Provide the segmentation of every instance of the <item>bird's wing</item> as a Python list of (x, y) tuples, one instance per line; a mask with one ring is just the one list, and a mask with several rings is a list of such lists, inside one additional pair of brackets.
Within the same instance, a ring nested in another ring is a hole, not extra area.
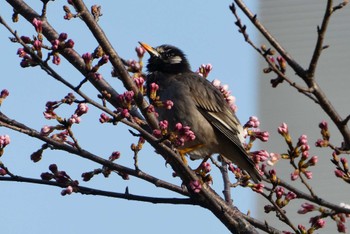
[(243, 133), (239, 121), (229, 106), (226, 102), (221, 92), (208, 81), (198, 75), (193, 73), (187, 80), (191, 95), (198, 109), (205, 118), (219, 131), (223, 134), (239, 148), (242, 152), (246, 154), (246, 152), (243, 147), (242, 144), (243, 137), (241, 137)]

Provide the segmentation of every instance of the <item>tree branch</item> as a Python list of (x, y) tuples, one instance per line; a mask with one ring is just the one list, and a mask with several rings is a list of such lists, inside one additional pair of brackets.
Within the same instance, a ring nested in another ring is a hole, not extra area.
[[(198, 205), (195, 200), (188, 198), (166, 198), (152, 197), (135, 195), (129, 193), (127, 188), (126, 193), (120, 193), (102, 190), (97, 189), (89, 187), (81, 186), (75, 186), (76, 192), (85, 195), (95, 195), (115, 198), (127, 200), (138, 201), (156, 204), (170, 204), (193, 205)], [(20, 182), (36, 184), (45, 185), (63, 188), (66, 188), (66, 186), (62, 184), (58, 183), (54, 181), (49, 181), (38, 179), (19, 176), (15, 176), (11, 177), (0, 176), (0, 181), (16, 182)]]

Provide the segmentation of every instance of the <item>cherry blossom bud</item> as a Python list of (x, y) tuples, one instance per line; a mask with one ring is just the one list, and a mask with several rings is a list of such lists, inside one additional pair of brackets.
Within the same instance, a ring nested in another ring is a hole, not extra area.
[(112, 161), (116, 160), (120, 158), (120, 152), (118, 151), (114, 151), (116, 152), (113, 152), (109, 158), (110, 161)]
[(85, 103), (79, 103), (77, 108), (75, 112), (78, 116), (80, 116), (87, 113), (89, 108), (88, 109), (88, 105)]
[(81, 122), (81, 118), (76, 114), (73, 114), (68, 120), (69, 123), (72, 124), (79, 124)]
[(42, 46), (42, 42), (40, 40), (36, 39), (33, 44), (33, 46), (35, 50), (40, 51)]
[(34, 26), (37, 33), (42, 33), (42, 21), (35, 18), (34, 18), (32, 22), (32, 23)]
[(307, 179), (312, 179), (312, 172), (310, 171), (305, 171), (303, 172)]
[(313, 156), (308, 162), (309, 165), (312, 166), (316, 165), (316, 164), (318, 161), (318, 157), (317, 156)]
[(47, 136), (52, 132), (53, 128), (50, 126), (45, 125), (45, 126), (42, 127), (40, 133), (41, 135), (46, 136)]
[(27, 53), (25, 52), (24, 48), (19, 48), (17, 51), (17, 55), (22, 58), (24, 58)]
[(52, 173), (57, 173), (58, 172), (58, 168), (56, 164), (50, 164), (49, 169)]
[(102, 80), (102, 78), (103, 78), (101, 74), (97, 72), (95, 72), (94, 75), (94, 79), (97, 80)]
[(0, 169), (0, 176), (4, 176), (8, 173), (7, 172), (5, 169), (1, 168)]
[(271, 169), (269, 172), (269, 174), (271, 182), (276, 182), (277, 178), (276, 174), (276, 170), (275, 169)]
[(337, 222), (337, 228), (338, 232), (342, 233), (346, 233), (347, 231), (347, 229), (344, 223), (345, 222)]
[(159, 86), (155, 83), (151, 83), (150, 88), (150, 98), (151, 100), (155, 100), (156, 99), (157, 91), (159, 88)]
[(99, 59), (98, 65), (101, 66), (107, 63), (108, 63), (109, 59), (109, 56), (107, 55), (103, 55), (100, 60)]
[(145, 81), (143, 77), (135, 77), (134, 79), (135, 83), (140, 90), (144, 88), (143, 87)]
[(286, 123), (282, 123), (282, 124), (278, 129), (278, 133), (280, 133), (282, 135), (288, 134), (288, 127)]
[(271, 166), (272, 166), (277, 163), (277, 162), (281, 157), (281, 155), (276, 153), (270, 153), (270, 157), (268, 161), (267, 162), (268, 165)]
[(349, 169), (348, 164), (348, 162), (346, 158), (342, 157), (340, 160), (343, 165), (343, 167), (346, 171), (347, 170)]
[(281, 69), (281, 71), (285, 71), (286, 69), (287, 64), (284, 58), (280, 56), (279, 57), (278, 55), (277, 60)]
[(143, 57), (146, 51), (142, 46), (138, 46), (140, 47), (136, 47), (135, 50), (137, 54), (138, 57), (141, 58)]
[(277, 187), (275, 193), (276, 193), (276, 197), (279, 199), (283, 197), (282, 196), (284, 195), (284, 188), (282, 187)]
[(90, 64), (92, 60), (92, 55), (91, 54), (87, 52), (88, 53), (84, 53), (82, 56), (83, 60), (84, 60), (85, 64)]
[(153, 135), (157, 138), (161, 138), (162, 136), (162, 134), (160, 130), (158, 129), (154, 129), (153, 131)]
[(206, 162), (203, 162), (201, 166), (201, 167), (205, 173), (209, 173), (211, 171), (211, 167), (210, 163)]
[(61, 41), (65, 41), (68, 37), (67, 33), (61, 33), (59, 36), (58, 40)]
[(58, 53), (55, 53), (53, 56), (52, 63), (56, 65), (59, 65), (61, 61), (60, 57), (59, 57)]
[(221, 84), (221, 81), (217, 79), (214, 79), (212, 82), (212, 83), (215, 87), (219, 89)]
[(5, 147), (9, 144), (10, 144), (10, 139), (9, 135), (3, 135), (1, 136), (0, 137), (0, 148), (4, 148)]
[(303, 145), (307, 145), (308, 140), (307, 142), (307, 136), (305, 135), (303, 135), (299, 137), (301, 138), (298, 139), (298, 144), (299, 146)]
[(48, 172), (45, 172), (40, 175), (42, 180), (50, 181), (50, 180), (54, 178), (54, 175), (53, 174)]
[(335, 173), (336, 177), (343, 178), (344, 174), (345, 173), (338, 169), (334, 171), (336, 172)]
[(324, 219), (318, 218), (315, 220), (314, 221), (312, 217), (310, 220), (310, 221), (315, 229), (319, 229), (324, 227), (326, 222), (325, 221)]
[(39, 149), (39, 150), (33, 153), (32, 153), (30, 157), (32, 161), (36, 163), (37, 162), (41, 160), (42, 156), (42, 154), (43, 150), (41, 149)]
[(259, 150), (261, 151), (257, 151), (251, 152), (252, 158), (255, 163), (257, 163), (266, 161), (269, 157), (269, 153), (265, 150)]
[(159, 128), (162, 130), (166, 130), (168, 127), (168, 121), (166, 120), (162, 120), (164, 121), (160, 121), (159, 124)]
[(264, 190), (263, 190), (265, 186), (263, 185), (265, 184), (260, 183), (258, 184), (254, 184), (252, 188), (253, 190), (254, 191), (258, 193), (263, 193)]
[(303, 234), (308, 232), (307, 231), (305, 227), (303, 225), (299, 224), (298, 227), (298, 229), (301, 231), (299, 232)]
[(299, 214), (305, 214), (309, 212), (313, 211), (317, 209), (315, 206), (315, 205), (308, 203), (303, 203), (301, 206), (301, 207), (298, 211)]
[(324, 119), (319, 125), (320, 128), (324, 130), (328, 130), (328, 124)]
[(196, 181), (191, 181), (189, 185), (190, 185), (191, 190), (195, 193), (199, 193), (201, 190), (202, 186), (199, 180), (194, 180)]
[(177, 131), (180, 131), (182, 128), (183, 127), (181, 123), (177, 123), (176, 125), (175, 123), (175, 129), (173, 130)]
[(290, 191), (289, 191), (286, 196), (285, 198), (287, 198), (285, 199), (289, 201), (294, 199), (297, 198), (297, 195), (294, 193)]
[(7, 89), (3, 89), (0, 93), (0, 98), (2, 99), (6, 99), (9, 95), (9, 91)]
[(318, 139), (315, 144), (316, 147), (326, 147), (330, 144), (329, 143), (327, 140), (319, 139)]
[(164, 107), (168, 110), (169, 110), (173, 107), (174, 103), (170, 100), (167, 100), (163, 102)]
[(83, 181), (87, 182), (88, 181), (94, 176), (94, 172), (84, 172), (86, 173), (82, 173), (82, 175), (81, 175), (83, 179)]
[(110, 119), (111, 118), (104, 113), (101, 114), (99, 119), (100, 123), (104, 123), (109, 122)]
[(65, 41), (65, 48), (73, 48), (75, 43), (74, 42), (72, 39), (69, 39), (69, 41), (68, 39), (66, 43)]
[(57, 50), (59, 48), (60, 42), (58, 39), (54, 39), (56, 40), (52, 40), (51, 43), (51, 49), (53, 50)]
[(129, 110), (127, 109), (122, 109), (121, 114), (122, 117), (125, 118), (129, 118), (130, 116)]
[(260, 124), (258, 117), (254, 116), (250, 116), (248, 122), (243, 126), (246, 128), (258, 128)]
[(293, 181), (299, 178), (299, 170), (295, 170), (292, 174), (291, 172), (291, 180)]
[(20, 38), (25, 44), (29, 44), (31, 41), (30, 37), (25, 36), (21, 36)]

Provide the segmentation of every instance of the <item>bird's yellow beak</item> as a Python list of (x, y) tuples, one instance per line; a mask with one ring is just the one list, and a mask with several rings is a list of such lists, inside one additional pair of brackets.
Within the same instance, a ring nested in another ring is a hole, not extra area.
[(145, 43), (141, 42), (138, 43), (152, 56), (157, 56), (158, 58), (159, 54), (156, 49), (155, 49), (151, 46)]

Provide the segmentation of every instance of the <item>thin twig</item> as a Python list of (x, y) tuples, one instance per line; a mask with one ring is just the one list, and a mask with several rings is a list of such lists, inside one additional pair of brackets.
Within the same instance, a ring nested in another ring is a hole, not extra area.
[(307, 78), (309, 79), (313, 79), (318, 62), (319, 59), (323, 50), (323, 43), (324, 39), (330, 19), (333, 9), (332, 4), (333, 6), (333, 2), (332, 0), (328, 0), (325, 12), (321, 26), (321, 27), (317, 29), (318, 36), (315, 48), (310, 63), (309, 67), (307, 71)]
[[(131, 194), (129, 192), (125, 193), (120, 193), (102, 190), (97, 189), (89, 187), (81, 186), (75, 186), (76, 192), (85, 195), (96, 195), (115, 198), (129, 200), (145, 202), (156, 204), (172, 204), (193, 205), (197, 205), (195, 200), (188, 198), (167, 198), (153, 197), (143, 196)], [(10, 177), (2, 176), (0, 177), (0, 181), (18, 182), (22, 182), (35, 184), (46, 185), (64, 188), (66, 187), (65, 185), (58, 183), (54, 181), (50, 181), (14, 175)]]

